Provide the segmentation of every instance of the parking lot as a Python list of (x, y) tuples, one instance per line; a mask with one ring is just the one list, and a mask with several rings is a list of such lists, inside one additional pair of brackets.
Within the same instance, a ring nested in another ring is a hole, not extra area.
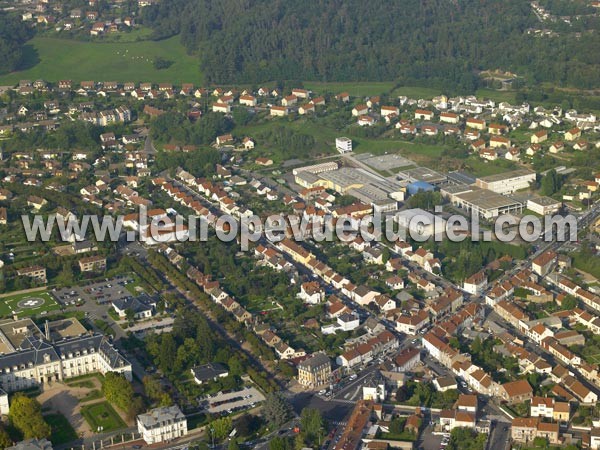
[(132, 294), (127, 290), (126, 286), (134, 281), (130, 278), (125, 276), (111, 279), (99, 282), (95, 282), (84, 285), (52, 290), (52, 294), (59, 303), (65, 306), (74, 305), (83, 302), (95, 302), (101, 304), (106, 303), (110, 303), (115, 300), (132, 297)]
[(265, 397), (254, 387), (248, 387), (242, 390), (226, 393), (220, 393), (206, 399), (203, 405), (208, 412), (213, 413), (225, 412), (230, 413), (243, 409), (253, 408), (258, 403), (264, 401)]
[(433, 434), (433, 429), (429, 424), (423, 431), (421, 435), (421, 443), (420, 447), (424, 450), (437, 450), (445, 448), (447, 446), (449, 439), (449, 434), (447, 433), (443, 435), (440, 433)]

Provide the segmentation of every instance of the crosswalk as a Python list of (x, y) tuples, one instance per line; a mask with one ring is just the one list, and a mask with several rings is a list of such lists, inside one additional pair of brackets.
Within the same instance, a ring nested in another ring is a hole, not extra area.
[(347, 421), (331, 421), (330, 423), (337, 427), (345, 427), (347, 425)]

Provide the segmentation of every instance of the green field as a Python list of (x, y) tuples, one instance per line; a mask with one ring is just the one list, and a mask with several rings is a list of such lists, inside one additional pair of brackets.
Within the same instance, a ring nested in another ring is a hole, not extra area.
[(476, 90), (475, 95), (479, 98), (487, 98), (495, 101), (496, 102), (502, 102), (515, 103), (516, 95), (516, 91), (502, 91), (491, 89), (485, 88)]
[[(40, 315), (52, 311), (59, 310), (60, 306), (52, 296), (47, 292), (41, 291), (39, 292), (35, 292), (11, 296), (0, 299), (0, 317), (7, 317), (17, 313), (21, 316), (27, 316)], [(25, 302), (29, 299), (38, 299), (38, 298), (43, 300), (43, 304), (37, 306), (19, 305), (20, 302)]]
[(318, 94), (321, 94), (327, 92), (335, 94), (343, 92), (348, 92), (350, 96), (371, 96), (383, 94), (389, 92), (393, 87), (395, 83), (391, 81), (387, 82), (314, 82), (308, 81), (303, 83), (305, 88), (313, 91)]
[(110, 404), (104, 400), (103, 402), (95, 403), (91, 405), (85, 405), (81, 407), (81, 413), (90, 426), (93, 431), (97, 431), (99, 427), (102, 427), (102, 432), (107, 432), (127, 427), (126, 425)]
[[(284, 127), (298, 133), (308, 134), (314, 137), (315, 141), (314, 149), (316, 154), (323, 156), (337, 156), (335, 149), (335, 138), (347, 134), (344, 130), (335, 130), (311, 119), (301, 118), (291, 121), (274, 119), (261, 123), (237, 128), (236, 131), (240, 136), (247, 135), (256, 137), (274, 127)], [(407, 141), (395, 138), (378, 137), (374, 138), (351, 136), (355, 153), (370, 153), (377, 155), (388, 153), (399, 153), (407, 157), (415, 156), (422, 159), (438, 159), (445, 148), (441, 145)], [(282, 163), (284, 158), (279, 148), (266, 148), (262, 147), (255, 151), (254, 156), (267, 156), (273, 159), (276, 165)]]
[(425, 87), (419, 87), (403, 86), (396, 89), (392, 92), (392, 97), (403, 96), (415, 99), (423, 98), (424, 99), (431, 99), (444, 93), (441, 89)]
[[(187, 82), (199, 85), (203, 80), (199, 68), (199, 62), (196, 57), (187, 55), (184, 48), (179, 42), (180, 37), (176, 36), (166, 40), (119, 43), (102, 43), (43, 37), (35, 37), (26, 46), (26, 70), (11, 73), (0, 77), (0, 85), (16, 84), (20, 79), (42, 79), (55, 82), (61, 79), (69, 79), (75, 81), (92, 80), (97, 81), (172, 82), (176, 84)], [(152, 63), (157, 56), (174, 62), (168, 69), (156, 70)]]

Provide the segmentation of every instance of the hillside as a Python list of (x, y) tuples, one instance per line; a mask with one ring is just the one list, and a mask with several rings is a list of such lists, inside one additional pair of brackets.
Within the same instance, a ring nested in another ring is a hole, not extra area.
[(566, 33), (551, 38), (535, 37), (527, 33), (538, 21), (529, 4), (520, 0), (405, 0), (392, 2), (381, 0), (298, 0), (293, 2), (278, 0), (172, 0), (144, 9), (142, 17), (145, 24), (151, 26), (157, 39), (177, 34), (188, 51), (201, 55), (201, 67), (208, 81), (216, 83), (257, 83), (270, 80), (297, 79), (318, 81), (397, 80), (409, 84), (419, 82), (465, 92), (474, 90), (480, 82), (478, 70), (497, 68), (514, 72), (535, 83), (544, 82), (581, 88), (592, 88), (600, 85), (600, 41), (598, 33), (578, 35)]

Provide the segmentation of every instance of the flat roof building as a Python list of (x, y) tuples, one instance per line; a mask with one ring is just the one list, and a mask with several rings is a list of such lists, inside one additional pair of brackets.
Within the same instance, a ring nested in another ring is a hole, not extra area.
[(536, 177), (536, 173), (525, 169), (519, 169), (513, 171), (482, 177), (476, 179), (476, 186), (480, 188), (495, 192), (499, 194), (510, 194), (522, 189), (526, 189), (530, 187), (530, 183), (535, 181)]
[(527, 201), (527, 208), (532, 211), (538, 214), (543, 215), (551, 214), (557, 212), (562, 206), (562, 202), (558, 201), (546, 196), (536, 197), (532, 198)]
[(436, 171), (425, 167), (415, 167), (415, 168), (399, 171), (396, 175), (401, 179), (403, 179), (412, 182), (424, 181), (430, 184), (436, 186), (445, 183), (447, 180), (447, 176)]
[(353, 147), (352, 146), (352, 140), (346, 137), (340, 137), (336, 138), (336, 149), (339, 153), (343, 154), (352, 152)]
[(523, 208), (523, 203), (492, 191), (472, 186), (459, 185), (457, 186), (448, 186), (441, 189), (442, 196), (448, 199), (453, 205), (461, 208), (468, 212), (475, 212), (485, 219), (491, 219), (503, 214), (516, 213), (522, 212)]
[[(397, 209), (397, 202), (404, 200), (404, 187), (399, 183), (394, 180), (388, 179), (363, 169), (356, 168), (343, 167), (337, 170), (325, 172), (316, 175), (312, 174), (318, 179), (314, 180), (310, 177), (307, 177), (305, 173), (301, 173), (296, 176), (296, 182), (301, 185), (307, 187), (321, 186), (335, 191), (343, 195), (351, 195), (380, 211), (393, 211)], [(310, 186), (305, 186), (305, 183), (313, 181)]]

